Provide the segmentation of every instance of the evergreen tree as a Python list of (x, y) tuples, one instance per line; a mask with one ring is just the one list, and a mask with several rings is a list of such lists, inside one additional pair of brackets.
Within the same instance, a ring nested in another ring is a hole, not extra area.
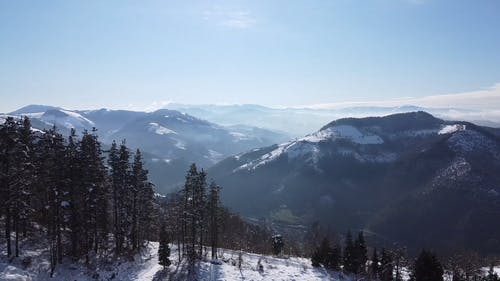
[(38, 168), (39, 182), (43, 191), (45, 219), (45, 223), (47, 227), (47, 234), (50, 256), (51, 276), (54, 272), (57, 264), (61, 262), (63, 253), (62, 242), (62, 228), (64, 224), (63, 212), (64, 202), (64, 197), (66, 184), (64, 159), (65, 155), (65, 149), (64, 138), (57, 131), (55, 127), (44, 132), (41, 137), (38, 143), (39, 147), (39, 155), (40, 159)]
[(195, 164), (192, 164), (189, 169), (187, 173), (183, 193), (184, 208), (183, 213), (183, 239), (184, 251), (187, 256), (189, 263), (193, 264), (196, 259), (196, 250), (197, 218), (195, 198), (196, 186), (199, 182), (199, 173)]
[(158, 254), (159, 264), (163, 266), (165, 268), (169, 266), (170, 266), (171, 262), (169, 258), (170, 256), (169, 236), (164, 225), (160, 228), (159, 239), (159, 245)]
[(498, 275), (497, 274), (494, 269), (494, 265), (492, 263), (489, 268), (487, 276), (486, 275), (485, 281), (500, 281), (500, 279)]
[(344, 261), (344, 268), (347, 272), (352, 273), (356, 273), (357, 269), (355, 257), (356, 248), (355, 247), (350, 230), (349, 230), (346, 235), (345, 248), (343, 257)]
[(365, 271), (365, 267), (367, 259), (367, 249), (366, 244), (363, 233), (362, 231), (358, 233), (358, 236), (355, 242), (354, 259), (354, 263), (355, 273), (364, 273)]
[(65, 157), (67, 182), (66, 197), (67, 203), (65, 207), (67, 226), (70, 230), (70, 252), (73, 259), (79, 258), (80, 233), (84, 231), (81, 224), (82, 217), (81, 219), (80, 213), (82, 208), (82, 198), (80, 176), (82, 172), (79, 157), (80, 153), (79, 148), (80, 143), (77, 138), (75, 129), (71, 129), (67, 144)]
[(321, 256), (321, 252), (320, 247), (317, 247), (313, 253), (311, 257), (312, 266), (315, 267), (319, 267), (321, 265), (322, 261), (323, 260)]
[(283, 246), (284, 248), (284, 243), (282, 235), (278, 234), (272, 236), (272, 242), (273, 254), (278, 256), (282, 254)]
[(138, 249), (148, 237), (147, 234), (152, 232), (152, 227), (154, 223), (155, 207), (155, 202), (153, 186), (148, 180), (148, 171), (145, 169), (140, 150), (137, 150), (134, 159), (131, 176), (131, 185), (132, 207), (129, 211), (131, 212), (132, 222), (131, 237), (133, 250)]
[(393, 281), (393, 271), (394, 269), (392, 257), (391, 253), (386, 250), (386, 249), (382, 248), (381, 259), (381, 264), (379, 276), (382, 281)]
[(95, 130), (91, 134), (84, 130), (81, 142), (79, 160), (82, 168), (80, 178), (81, 184), (82, 208), (81, 213), (83, 230), (82, 245), (82, 249), (85, 254), (92, 250), (97, 253), (100, 248), (106, 250), (108, 229), (108, 203), (109, 187), (106, 176), (107, 172), (103, 162), (104, 159), (100, 143), (97, 138)]
[(380, 278), (379, 277), (380, 268), (379, 261), (380, 263), (376, 248), (374, 248), (372, 257), (371, 262), (370, 268), (371, 276), (372, 278), (376, 279)]
[(1, 185), (2, 204), (5, 223), (5, 231), (7, 254), (8, 258), (12, 256), (12, 247), (11, 234), (13, 230), (12, 228), (13, 210), (15, 207), (14, 201), (15, 195), (14, 196), (15, 191), (14, 182), (19, 171), (17, 170), (16, 163), (16, 145), (19, 139), (17, 128), (17, 124), (12, 117), (8, 117), (0, 129), (0, 150), (1, 156), (0, 161), (1, 175), (0, 173)]
[(220, 226), (220, 210), (221, 206), (220, 199), (220, 187), (213, 182), (211, 182), (209, 189), (209, 199), (208, 197), (209, 205), (209, 224), (211, 253), (212, 259), (217, 259), (217, 252), (219, 236)]
[(341, 245), (334, 245), (331, 252), (330, 265), (329, 267), (332, 269), (337, 271), (341, 269), (340, 268), (342, 261), (342, 250), (340, 246)]
[(425, 250), (422, 251), (415, 262), (413, 275), (416, 281), (443, 281), (443, 276), (444, 272), (442, 267), (439, 261), (436, 256), (432, 253)]

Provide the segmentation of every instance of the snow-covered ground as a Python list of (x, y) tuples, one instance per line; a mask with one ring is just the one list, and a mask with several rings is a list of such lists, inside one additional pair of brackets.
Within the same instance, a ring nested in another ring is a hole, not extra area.
[(42, 249), (26, 251), (23, 256), (31, 256), (31, 262), (29, 266), (23, 265), (23, 257), (16, 259), (9, 263), (4, 258), (0, 258), (0, 280), (4, 281), (47, 280), (73, 280), (77, 281), (94, 280), (118, 280), (122, 281), (133, 280), (208, 280), (285, 280), (289, 281), (294, 280), (308, 281), (319, 280), (339, 280), (350, 281), (350, 278), (339, 273), (328, 271), (322, 268), (313, 268), (309, 259), (293, 257), (287, 258), (281, 258), (241, 252), (241, 267), (238, 266), (239, 252), (220, 249), (218, 262), (209, 262), (210, 253), (200, 262), (194, 275), (188, 277), (187, 270), (187, 265), (184, 261), (179, 264), (177, 260), (177, 248), (173, 245), (171, 259), (174, 263), (166, 270), (159, 264), (157, 255), (158, 243), (152, 241), (141, 255), (136, 255), (133, 260), (107, 262), (102, 262), (90, 269), (82, 264), (73, 264), (68, 262), (58, 265), (53, 278), (49, 278), (49, 269), (48, 254), (46, 250)]

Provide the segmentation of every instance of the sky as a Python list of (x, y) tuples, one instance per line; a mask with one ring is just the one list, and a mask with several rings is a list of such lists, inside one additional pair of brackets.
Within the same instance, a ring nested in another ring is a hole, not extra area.
[(170, 102), (193, 104), (259, 104), (269, 106), (293, 106), (377, 102), (384, 100), (427, 101), (432, 105), (432, 97), (446, 94), (445, 105), (454, 100), (452, 94), (467, 95), (469, 100), (461, 103), (466, 106), (480, 93), (488, 92), (497, 102), (483, 102), (481, 106), (500, 105), (500, 0), (305, 0), (203, 1), (51, 0), (0, 0), (0, 112), (8, 112), (28, 104), (48, 104), (73, 109), (109, 108), (144, 109), (162, 106)]

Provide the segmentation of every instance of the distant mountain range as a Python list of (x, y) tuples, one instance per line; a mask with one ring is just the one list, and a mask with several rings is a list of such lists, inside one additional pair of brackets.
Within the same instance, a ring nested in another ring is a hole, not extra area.
[(268, 129), (275, 131), (284, 131), (296, 138), (313, 132), (319, 129), (325, 124), (337, 119), (348, 117), (357, 117), (384, 116), (397, 113), (424, 111), (430, 113), (439, 118), (447, 120), (462, 120), (472, 122), (481, 125), (493, 127), (500, 127), (500, 113), (484, 112), (480, 110), (457, 108), (426, 108), (412, 105), (387, 107), (379, 106), (360, 106), (339, 108), (325, 109), (310, 108), (306, 107), (300, 108), (272, 108), (259, 105), (243, 104), (245, 105), (199, 105), (169, 104), (167, 108), (180, 111), (222, 125), (243, 124), (251, 126), (255, 126)]
[(255, 148), (282, 142), (291, 138), (286, 134), (244, 125), (222, 126), (206, 121), (178, 111), (163, 109), (152, 112), (141, 112), (103, 109), (97, 110), (67, 110), (62, 108), (42, 105), (29, 105), (3, 116), (28, 116), (32, 121), (33, 127), (40, 130), (47, 129), (56, 126), (62, 134), (68, 135), (72, 127), (79, 133), (96, 127), (99, 136), (107, 146), (115, 139), (118, 143), (125, 139), (128, 146), (133, 149), (140, 148), (146, 155), (147, 166), (151, 171), (151, 176), (159, 191), (167, 192), (182, 181), (186, 171), (191, 163), (196, 163), (200, 166), (207, 168), (226, 157)]
[(249, 217), (263, 217), (290, 224), (306, 224), (318, 220), (339, 232), (349, 229), (363, 229), (372, 234), (371, 239), (382, 244), (397, 241), (414, 248), (427, 247), (445, 251), (465, 248), (500, 253), (500, 155), (500, 130), (478, 126), (468, 122), (444, 121), (424, 112), (413, 112), (380, 117), (339, 119), (328, 124), (315, 133), (281, 144), (257, 149), (228, 158), (211, 167), (208, 171), (224, 189), (223, 200), (229, 207)]

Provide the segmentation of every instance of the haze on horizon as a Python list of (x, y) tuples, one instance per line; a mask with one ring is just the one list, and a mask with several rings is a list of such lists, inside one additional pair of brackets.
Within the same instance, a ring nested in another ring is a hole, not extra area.
[(9, 112), (28, 104), (47, 104), (73, 109), (103, 108), (145, 110), (163, 106), (168, 102), (192, 104), (259, 104), (269, 106), (309, 106), (313, 108), (327, 108), (349, 105), (403, 105), (467, 107), (492, 110), (500, 107), (500, 16), (500, 2), (494, 0), (476, 1), (429, 0), (305, 1), (142, 1), (0, 1), (0, 112)]

